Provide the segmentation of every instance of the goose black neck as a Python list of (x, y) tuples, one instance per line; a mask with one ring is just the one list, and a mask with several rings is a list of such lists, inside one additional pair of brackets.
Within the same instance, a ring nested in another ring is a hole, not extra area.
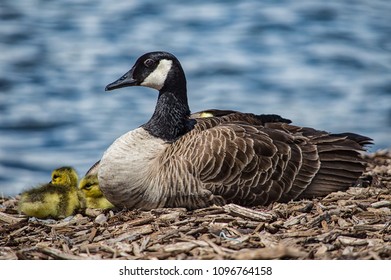
[(184, 134), (191, 130), (192, 126), (189, 120), (190, 112), (187, 100), (186, 88), (185, 84), (182, 88), (176, 84), (175, 88), (165, 85), (159, 93), (157, 104), (153, 115), (149, 121), (145, 124), (142, 127), (154, 136), (162, 139), (166, 141), (173, 141)]

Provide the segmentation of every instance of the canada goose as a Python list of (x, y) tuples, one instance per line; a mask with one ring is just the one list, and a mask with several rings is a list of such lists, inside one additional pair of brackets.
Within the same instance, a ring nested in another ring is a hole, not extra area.
[(55, 218), (55, 219), (67, 217), (75, 213), (75, 211), (83, 207), (83, 199), (77, 188), (78, 176), (75, 170), (71, 167), (62, 167), (54, 170), (52, 173), (52, 180), (48, 183), (26, 191), (21, 194), (21, 198), (18, 205), (19, 212), (29, 216), (40, 218)]
[(88, 208), (105, 209), (109, 209), (114, 207), (114, 205), (109, 202), (104, 196), (99, 187), (98, 178), (97, 179), (97, 174), (89, 174), (91, 175), (87, 175), (80, 181), (79, 185), (79, 189), (84, 193), (86, 201), (86, 207)]
[(106, 87), (107, 91), (129, 86), (146, 86), (160, 91), (154, 113), (148, 122), (118, 138), (105, 152), (100, 162), (98, 176), (101, 190), (109, 201), (118, 207), (149, 209), (160, 207), (184, 207), (191, 209), (217, 204), (234, 203), (247, 206), (266, 205), (276, 201), (285, 202), (291, 200), (317, 196), (323, 196), (331, 192), (348, 188), (363, 173), (365, 163), (360, 154), (365, 144), (372, 143), (370, 138), (352, 133), (332, 134), (310, 128), (300, 127), (278, 122), (265, 124), (248, 114), (236, 113), (217, 117), (190, 119), (190, 110), (188, 105), (185, 74), (177, 58), (168, 52), (153, 52), (142, 55), (130, 70), (120, 78)]

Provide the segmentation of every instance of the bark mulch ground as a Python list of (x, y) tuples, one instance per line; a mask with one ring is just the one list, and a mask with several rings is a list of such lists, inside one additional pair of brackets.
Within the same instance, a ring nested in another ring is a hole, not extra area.
[(232, 204), (221, 207), (213, 207), (189, 211), (185, 209), (156, 209), (151, 211), (127, 210), (108, 211), (100, 212), (89, 209), (84, 213), (60, 221), (29, 219), (18, 214), (16, 209), (18, 198), (0, 198), (0, 259), (391, 259), (391, 150), (365, 155), (369, 160), (367, 171), (355, 186), (344, 192), (334, 192), (323, 198), (286, 203), (275, 203), (269, 207), (261, 207), (247, 208)]

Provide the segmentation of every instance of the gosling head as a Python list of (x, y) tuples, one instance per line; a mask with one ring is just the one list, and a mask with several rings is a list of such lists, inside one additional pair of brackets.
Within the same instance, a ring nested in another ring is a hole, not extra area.
[(83, 178), (80, 182), (79, 185), (79, 189), (83, 191), (86, 197), (103, 197), (103, 194), (100, 189), (98, 179), (96, 174), (92, 175), (88, 175)]
[(132, 68), (120, 78), (114, 82), (106, 86), (105, 90), (108, 91), (124, 87), (133, 86), (142, 86), (152, 88), (160, 91), (161, 90), (175, 85), (175, 87), (186, 86), (186, 82), (183, 70), (177, 58), (170, 53), (158, 51), (160, 52), (153, 52), (147, 53), (138, 58), (138, 59)]
[(54, 170), (52, 173), (51, 182), (54, 185), (62, 185), (76, 187), (78, 182), (78, 176), (75, 170), (71, 167), (66, 166)]

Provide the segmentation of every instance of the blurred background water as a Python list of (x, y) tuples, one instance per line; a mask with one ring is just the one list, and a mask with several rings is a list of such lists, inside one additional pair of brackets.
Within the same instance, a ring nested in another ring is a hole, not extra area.
[(65, 165), (74, 166), (82, 176), (117, 137), (147, 121), (153, 112), (157, 93), (147, 88), (124, 89), (108, 93), (104, 91), (105, 85), (117, 79), (131, 67), (137, 57), (146, 52), (160, 50), (172, 52), (179, 58), (187, 74), (190, 106), (193, 112), (209, 108), (231, 109), (259, 113), (275, 113), (291, 119), (297, 124), (335, 132), (353, 131), (372, 137), (376, 141), (371, 151), (391, 147), (391, 0), (324, 1), (296, 0), (184, 1), (133, 0), (127, 1), (84, 0), (2, 0), (0, 4), (0, 195), (14, 195), (31, 186), (50, 181), (50, 170)]

